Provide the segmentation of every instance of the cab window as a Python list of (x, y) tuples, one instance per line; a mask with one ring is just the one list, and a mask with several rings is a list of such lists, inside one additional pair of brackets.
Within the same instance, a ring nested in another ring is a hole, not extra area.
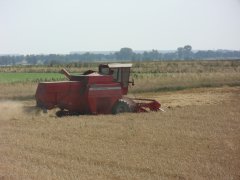
[(128, 87), (129, 77), (130, 72), (130, 68), (123, 68), (122, 71), (122, 77), (123, 87)]
[(121, 82), (121, 73), (120, 68), (113, 68), (111, 69), (110, 70), (110, 71), (113, 77), (113, 80), (117, 82)]
[(100, 69), (100, 73), (105, 75), (109, 75), (109, 68), (105, 67), (103, 67)]

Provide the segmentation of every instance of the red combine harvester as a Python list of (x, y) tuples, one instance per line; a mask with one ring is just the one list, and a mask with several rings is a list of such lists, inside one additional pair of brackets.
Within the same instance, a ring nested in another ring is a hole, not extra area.
[(139, 112), (156, 111), (160, 110), (161, 104), (155, 100), (149, 99), (142, 99), (130, 98), (123, 96), (128, 93), (128, 87), (130, 82), (134, 86), (134, 82), (129, 81), (130, 69), (132, 66), (132, 64), (112, 64), (99, 64), (99, 72), (95, 72), (91, 70), (86, 71), (81, 75), (71, 75), (64, 69), (61, 70), (61, 74), (62, 72), (70, 81), (47, 82), (43, 82), (38, 84), (38, 86), (35, 97), (37, 106), (45, 110), (49, 110), (57, 107), (61, 110), (56, 113), (57, 116), (84, 114), (116, 114), (124, 112)]

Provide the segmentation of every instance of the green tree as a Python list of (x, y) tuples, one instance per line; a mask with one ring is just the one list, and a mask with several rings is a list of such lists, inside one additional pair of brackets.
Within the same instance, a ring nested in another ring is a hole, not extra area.
[(183, 47), (179, 47), (177, 50), (177, 55), (178, 59), (183, 60), (189, 60), (193, 58), (192, 47), (189, 45), (187, 45)]
[(132, 60), (133, 59), (135, 54), (131, 48), (124, 47), (126, 48), (121, 48), (119, 52), (115, 53), (117, 59), (120, 60)]
[(184, 48), (184, 58), (185, 60), (189, 60), (192, 59), (192, 47), (189, 45), (185, 45), (187, 46), (184, 46), (183, 50)]

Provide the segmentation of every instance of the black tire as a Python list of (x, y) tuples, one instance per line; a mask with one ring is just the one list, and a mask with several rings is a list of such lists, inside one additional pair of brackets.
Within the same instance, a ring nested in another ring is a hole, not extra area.
[(63, 117), (65, 115), (64, 111), (60, 110), (56, 112), (56, 116), (59, 117)]
[(128, 103), (122, 99), (121, 99), (117, 101), (112, 110), (113, 115), (114, 114), (118, 114), (121, 113), (130, 112), (130, 107)]

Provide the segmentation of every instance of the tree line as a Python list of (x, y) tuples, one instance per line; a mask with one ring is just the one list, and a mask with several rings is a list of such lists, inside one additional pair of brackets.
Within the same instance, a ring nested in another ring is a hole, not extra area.
[(138, 53), (134, 52), (131, 48), (125, 47), (114, 53), (104, 54), (97, 53), (99, 54), (89, 52), (81, 54), (76, 53), (74, 54), (67, 54), (63, 55), (59, 54), (37, 55), (16, 55), (18, 56), (8, 55), (0, 56), (0, 65), (15, 65), (22, 64), (35, 65), (39, 64), (48, 65), (52, 65), (68, 63), (88, 62), (103, 61), (137, 61), (170, 60), (206, 60), (211, 59), (209, 60), (220, 59), (240, 59), (240, 51), (222, 50), (215, 50), (217, 51), (210, 50), (192, 51), (192, 47), (189, 45), (185, 45), (187, 46), (177, 48), (177, 51), (167, 52), (163, 53), (156, 50), (149, 51), (145, 51), (142, 53)]

